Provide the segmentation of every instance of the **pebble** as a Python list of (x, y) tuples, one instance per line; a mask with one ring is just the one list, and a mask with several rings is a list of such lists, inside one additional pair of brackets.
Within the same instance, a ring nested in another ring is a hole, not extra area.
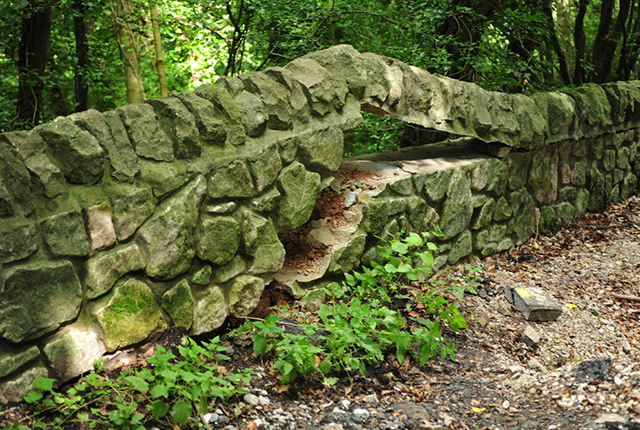
[(252, 406), (256, 406), (260, 405), (260, 401), (258, 397), (258, 396), (255, 395), (250, 393), (248, 393), (244, 395), (243, 399), (245, 403)]
[(370, 416), (370, 412), (366, 409), (360, 408), (355, 408), (352, 413), (357, 420), (362, 421), (366, 421)]
[(503, 401), (502, 405), (501, 405), (503, 409), (508, 410), (510, 407), (510, 402), (508, 400), (504, 400), (506, 401)]
[(350, 405), (351, 405), (351, 401), (345, 399), (341, 401), (343, 408), (348, 409), (349, 409)]
[(363, 397), (363, 402), (373, 405), (377, 405), (379, 402), (378, 398), (376, 394), (371, 394)]

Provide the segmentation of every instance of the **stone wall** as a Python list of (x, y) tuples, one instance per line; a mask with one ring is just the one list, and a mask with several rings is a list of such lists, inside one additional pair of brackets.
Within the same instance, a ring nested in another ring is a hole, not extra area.
[[(401, 230), (421, 231), (436, 222), (445, 233), (437, 263), (455, 262), (475, 251), (483, 255), (507, 249), (552, 226), (558, 218), (566, 221), (637, 191), (638, 164), (636, 123), (640, 120), (640, 86), (634, 81), (526, 96), (487, 92), (474, 85), (435, 76), (392, 59), (357, 52), (344, 45), (294, 60), (287, 66), (218, 80), (215, 85), (102, 113), (90, 111), (59, 119), (30, 131), (0, 134), (0, 403), (20, 399), (35, 378), (49, 376), (64, 382), (90, 369), (94, 359), (144, 340), (173, 325), (194, 336), (220, 328), (227, 316), (243, 317), (254, 309), (265, 286), (275, 278), (300, 298), (310, 298), (314, 282), (329, 273), (339, 273), (376, 257), (376, 235)], [(502, 159), (479, 154), (467, 143), (403, 151), (390, 160), (354, 160), (350, 167), (374, 172), (375, 186), (357, 190), (358, 203), (349, 209), (349, 221), (334, 238), (329, 254), (315, 275), (303, 279), (282, 275), (286, 251), (277, 234), (300, 227), (310, 219), (317, 197), (332, 184), (340, 192), (335, 173), (342, 163), (343, 132), (359, 125), (362, 109), (443, 131), (517, 148)]]

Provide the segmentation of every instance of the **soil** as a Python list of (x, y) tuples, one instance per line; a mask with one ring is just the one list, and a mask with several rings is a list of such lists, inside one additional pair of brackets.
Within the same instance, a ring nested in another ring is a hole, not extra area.
[[(640, 325), (638, 319), (640, 312), (640, 198), (633, 197), (601, 213), (589, 214), (549, 235), (537, 237), (507, 253), (451, 268), (438, 274), (439, 279), (456, 282), (473, 273), (481, 278), (476, 295), (467, 295), (458, 304), (469, 325), (468, 329), (446, 334), (456, 344), (456, 361), (433, 359), (421, 367), (411, 359), (400, 365), (391, 354), (384, 362), (368, 369), (366, 375), (339, 373), (340, 380), (334, 386), (326, 386), (317, 378), (307, 378), (283, 386), (271, 366), (271, 357), (255, 357), (249, 340), (233, 340), (223, 337), (233, 321), (220, 330), (232, 359), (223, 365), (229, 371), (250, 365), (257, 373), (247, 391), (252, 395), (228, 404), (214, 404), (204, 428), (251, 429), (398, 429), (640, 429)], [(529, 322), (505, 298), (504, 289), (511, 286), (537, 287), (550, 295), (564, 309), (558, 320), (547, 322)], [(110, 362), (113, 373), (141, 361), (155, 350), (155, 342), (119, 354)], [(30, 409), (22, 403), (0, 409), (0, 425), (17, 419), (29, 425)], [(294, 304), (285, 292), (267, 289), (258, 313), (264, 317), (272, 304)], [(158, 341), (166, 347), (175, 347), (180, 341), (180, 332), (171, 331)], [(306, 249), (298, 255), (314, 256), (314, 251)]]

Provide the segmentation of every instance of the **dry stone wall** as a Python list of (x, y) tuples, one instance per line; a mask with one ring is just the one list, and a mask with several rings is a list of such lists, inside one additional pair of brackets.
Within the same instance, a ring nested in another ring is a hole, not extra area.
[[(626, 82), (527, 96), (487, 92), (474, 85), (435, 76), (392, 59), (360, 53), (345, 45), (294, 60), (288, 66), (221, 79), (211, 86), (105, 112), (89, 111), (58, 119), (31, 131), (0, 134), (0, 403), (19, 400), (37, 377), (50, 376), (62, 383), (92, 368), (93, 359), (142, 341), (172, 325), (196, 336), (219, 328), (228, 315), (243, 317), (254, 309), (264, 288), (282, 268), (286, 252), (277, 234), (307, 223), (320, 192), (331, 184), (342, 161), (343, 132), (360, 124), (362, 109), (432, 128), (521, 149), (500, 160), (468, 150), (463, 165), (402, 172), (367, 195), (362, 195), (355, 209), (355, 222), (331, 257), (328, 273), (338, 273), (375, 257), (375, 235), (398, 230), (422, 230), (432, 223), (440, 224), (445, 234), (438, 263), (454, 262), (476, 251), (484, 255), (513, 246), (561, 219), (565, 221), (637, 191), (637, 128), (640, 117), (640, 83)], [(309, 295), (310, 282), (290, 286), (298, 297)]]

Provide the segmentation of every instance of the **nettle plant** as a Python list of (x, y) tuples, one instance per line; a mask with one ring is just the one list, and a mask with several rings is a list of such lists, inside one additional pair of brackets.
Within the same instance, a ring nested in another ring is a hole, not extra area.
[[(245, 369), (238, 373), (229, 373), (218, 365), (218, 361), (230, 359), (222, 353), (227, 349), (219, 344), (220, 337), (199, 344), (187, 337), (185, 345), (178, 347), (178, 356), (159, 345), (155, 354), (146, 360), (149, 366), (133, 370), (126, 370), (113, 379), (106, 375), (104, 366), (99, 362), (96, 370), (64, 393), (54, 389), (55, 379), (45, 378), (37, 379), (34, 384), (35, 388), (24, 400), (37, 408), (34, 428), (60, 429), (67, 428), (72, 423), (85, 422), (89, 428), (115, 428), (131, 430), (145, 430), (144, 424), (151, 421), (168, 425), (187, 426), (197, 429), (200, 424), (198, 416), (209, 411), (213, 401), (226, 401), (245, 392), (243, 387), (250, 382), (252, 373), (251, 369)], [(13, 428), (18, 429), (27, 428), (16, 423)]]
[(281, 381), (286, 384), (298, 377), (320, 372), (326, 384), (336, 383), (338, 378), (328, 377), (331, 371), (357, 371), (364, 375), (367, 367), (383, 360), (387, 352), (394, 350), (397, 361), (402, 364), (410, 354), (422, 365), (434, 355), (455, 360), (455, 345), (444, 337), (442, 329), (446, 324), (453, 333), (468, 326), (451, 297), (461, 300), (466, 292), (475, 293), (473, 275), (460, 282), (431, 282), (427, 279), (433, 271), (433, 252), (437, 250), (436, 245), (429, 241), (430, 234), (411, 233), (405, 237), (400, 233), (380, 246), (382, 263), (372, 262), (370, 267), (347, 274), (342, 282), (331, 283), (325, 289), (328, 298), (314, 317), (282, 308), (262, 321), (249, 321), (235, 331), (236, 336), (246, 333), (252, 334), (255, 355), (264, 355), (272, 351), (275, 356), (273, 367), (281, 372)]

